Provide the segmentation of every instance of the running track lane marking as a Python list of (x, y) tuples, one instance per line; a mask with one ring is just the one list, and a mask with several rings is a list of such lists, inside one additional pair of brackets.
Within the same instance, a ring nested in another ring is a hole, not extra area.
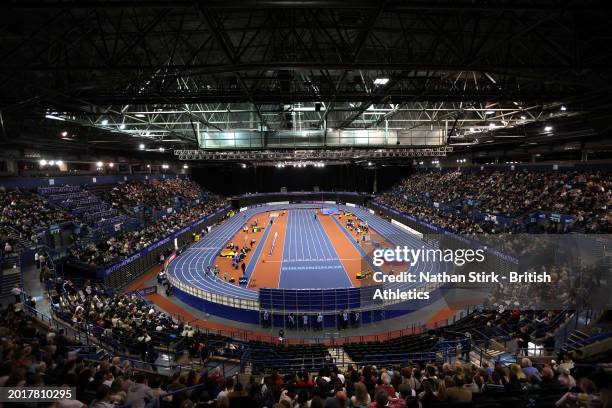
[(246, 286), (249, 287), (251, 279), (259, 261), (261, 256), (264, 251), (264, 248), (271, 230), (273, 229), (269, 222), (266, 222), (266, 226), (264, 230), (263, 235), (257, 245), (247, 265), (246, 269), (245, 274), (248, 278)]
[(361, 264), (363, 259), (361, 255), (349, 240), (347, 236), (331, 218), (331, 215), (321, 215), (316, 219), (318, 219), (326, 234), (329, 238), (336, 252), (339, 256), (340, 261), (344, 267), (347, 276), (354, 287), (358, 287), (361, 286), (361, 282), (356, 278), (356, 274), (361, 271), (362, 266)]
[[(244, 225), (250, 226), (259, 216), (261, 214), (255, 214), (245, 220), (243, 224), (240, 228), (223, 246), (225, 248), (230, 242), (233, 243), (239, 247), (249, 247), (249, 241), (254, 238), (258, 241), (262, 240), (264, 233), (263, 229), (255, 233), (248, 228), (246, 233), (243, 231)], [(220, 265), (220, 272), (219, 276), (221, 280), (226, 273), (228, 278), (227, 282), (233, 285), (239, 286), (239, 280), (242, 276), (242, 271), (239, 263), (239, 269), (233, 269), (233, 259), (220, 256), (223, 249), (217, 252), (217, 256), (214, 263)], [(246, 257), (242, 262), (250, 263), (254, 253), (252, 250), (246, 254)], [(231, 283), (229, 279), (234, 278), (235, 282)], [(202, 247), (197, 249), (208, 248), (206, 247)]]
[[(318, 219), (314, 219), (314, 212), (310, 210), (297, 209), (289, 211), (289, 232), (282, 260), (280, 287), (284, 288), (301, 289), (312, 288), (313, 282), (319, 281), (320, 288), (347, 288), (352, 287), (351, 281), (339, 259), (338, 255)], [(311, 273), (297, 273), (298, 270), (309, 271)], [(306, 266), (293, 266), (295, 262)], [(337, 271), (335, 269), (341, 269), (344, 273)]]
[[(278, 288), (279, 284), (282, 265), (282, 255), (284, 250), (285, 240), (285, 236), (287, 228), (287, 221), (289, 212), (287, 210), (286, 215), (275, 218), (272, 226), (264, 244), (263, 248), (252, 273), (249, 279), (249, 288)], [(278, 235), (274, 250), (271, 256), (267, 252), (276, 232)], [(267, 220), (269, 224), (269, 217)]]

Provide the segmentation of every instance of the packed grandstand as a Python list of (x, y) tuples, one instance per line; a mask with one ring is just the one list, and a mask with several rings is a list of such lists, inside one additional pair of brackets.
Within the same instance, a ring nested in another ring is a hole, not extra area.
[(610, 0), (0, 0), (0, 407), (64, 408), (612, 408), (612, 185)]
[[(610, 362), (610, 313), (583, 309), (531, 310), (516, 303), (496, 304), (494, 298), (450, 321), (408, 328), (382, 337), (360, 335), (360, 319), (351, 314), (348, 328), (339, 314), (336, 329), (348, 329), (351, 336), (335, 341), (283, 339), (208, 328), (204, 322), (169, 313), (143, 292), (112, 287), (82, 271), (97, 269), (119, 262), (206, 216), (227, 207), (228, 201), (183, 178), (162, 179), (117, 183), (92, 192), (85, 184), (1, 191), (2, 264), (31, 248), (37, 248), (36, 269), (43, 293), (28, 293), (20, 282), (2, 289), (15, 298), (2, 306), (2, 386), (70, 385), (77, 388), (77, 400), (87, 405), (149, 406), (152, 402), (181, 407), (204, 405), (257, 407), (286, 406), (374, 407), (503, 406), (572, 406), (578, 403), (601, 407), (609, 403), (609, 374), (602, 362)], [(544, 173), (524, 171), (518, 172), (501, 171), (474, 173), (417, 173), (371, 201), (373, 205), (382, 204), (456, 234), (536, 232), (540, 233), (607, 232), (610, 227), (610, 175), (597, 172)], [(52, 225), (71, 226), (65, 252), (59, 253), (47, 245), (48, 231)], [(532, 225), (529, 221), (534, 212), (556, 212), (573, 217), (563, 228), (549, 220)], [(104, 229), (104, 220), (125, 217), (119, 230)], [(288, 332), (308, 329), (289, 320), (283, 326)], [(171, 250), (160, 253), (157, 264), (172, 254)], [(501, 220), (483, 219), (482, 214), (499, 216)], [(173, 356), (166, 362), (159, 356)]]

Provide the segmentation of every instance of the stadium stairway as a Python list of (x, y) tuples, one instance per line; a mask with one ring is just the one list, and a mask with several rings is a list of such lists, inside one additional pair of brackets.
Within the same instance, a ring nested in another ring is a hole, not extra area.
[(612, 337), (612, 332), (605, 332), (588, 334), (581, 330), (574, 330), (568, 337), (565, 343), (562, 345), (561, 350), (567, 352), (579, 349), (589, 345), (606, 339)]
[(21, 285), (21, 269), (19, 256), (3, 257), (0, 254), (0, 298), (11, 295), (11, 290), (17, 285)]
[(342, 347), (329, 347), (328, 352), (335, 364), (342, 370), (346, 370), (348, 367), (348, 365), (355, 365), (355, 364), (348, 354), (344, 350)]
[(478, 346), (473, 346), (469, 356), (471, 362), (478, 367), (482, 367), (485, 362), (491, 367), (495, 367), (495, 362), (499, 360), (504, 358), (507, 353), (503, 350), (501, 350), (494, 348), (490, 348), (486, 349), (482, 347)]

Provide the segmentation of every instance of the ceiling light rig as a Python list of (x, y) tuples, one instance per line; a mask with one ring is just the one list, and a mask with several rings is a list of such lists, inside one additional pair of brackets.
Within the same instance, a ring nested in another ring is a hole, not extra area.
[(453, 152), (453, 146), (441, 146), (439, 147), (415, 149), (349, 149), (327, 150), (297, 150), (289, 152), (278, 150), (256, 151), (219, 151), (197, 150), (186, 150), (178, 149), (174, 150), (174, 154), (181, 160), (198, 160), (217, 161), (232, 160), (236, 161), (277, 162), (326, 162), (342, 160), (398, 158), (427, 157), (443, 157)]

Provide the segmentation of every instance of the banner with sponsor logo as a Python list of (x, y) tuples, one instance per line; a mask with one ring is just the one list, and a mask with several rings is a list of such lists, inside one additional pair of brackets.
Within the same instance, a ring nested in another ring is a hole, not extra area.
[(169, 242), (208, 220), (217, 216), (232, 208), (228, 205), (220, 210), (203, 218), (184, 228), (154, 243), (142, 250), (103, 270), (102, 276), (106, 276), (133, 262), (137, 259), (155, 250), (161, 246)]

